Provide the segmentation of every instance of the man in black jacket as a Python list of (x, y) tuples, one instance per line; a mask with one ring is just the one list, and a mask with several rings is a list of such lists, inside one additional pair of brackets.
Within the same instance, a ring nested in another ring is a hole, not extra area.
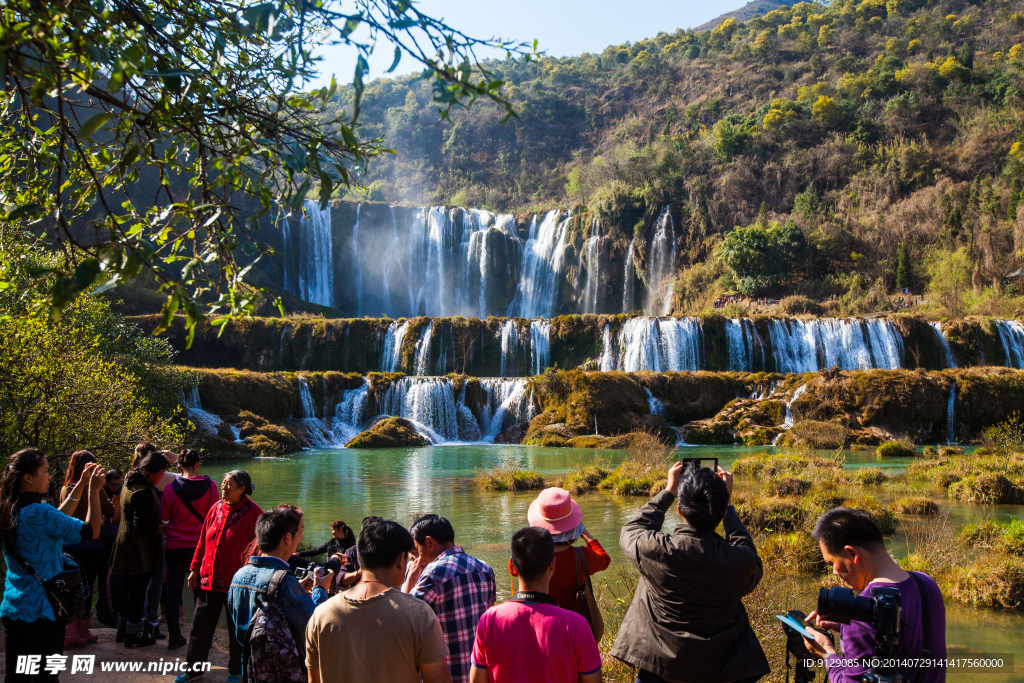
[[(720, 468), (716, 471), (692, 466), (684, 471), (682, 463), (676, 463), (669, 469), (667, 489), (657, 494), (621, 531), (620, 546), (641, 575), (633, 601), (623, 621), (610, 654), (639, 669), (638, 683), (745, 683), (755, 681), (769, 672), (769, 665), (742, 604), (742, 597), (755, 590), (764, 572), (752, 540), (729, 501), (732, 493), (732, 474)], [(678, 510), (684, 521), (670, 534), (661, 533), (664, 517), (678, 492)], [(714, 531), (724, 521), (725, 539)]]

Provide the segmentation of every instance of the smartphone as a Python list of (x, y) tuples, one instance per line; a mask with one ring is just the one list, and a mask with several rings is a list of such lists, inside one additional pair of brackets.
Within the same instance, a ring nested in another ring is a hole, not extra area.
[(813, 640), (815, 628), (806, 621), (790, 614), (784, 615), (776, 615), (776, 618), (788, 627), (795, 631), (799, 634)]
[(718, 457), (714, 458), (684, 458), (680, 461), (684, 464), (684, 470), (690, 467), (698, 468), (706, 466), (702, 463), (712, 463), (709, 467), (712, 471), (716, 472), (718, 468)]

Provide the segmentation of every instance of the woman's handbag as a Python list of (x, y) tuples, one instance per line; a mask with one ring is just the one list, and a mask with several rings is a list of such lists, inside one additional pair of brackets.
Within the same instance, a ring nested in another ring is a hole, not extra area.
[(20, 567), (28, 574), (32, 576), (42, 585), (53, 610), (57, 622), (66, 625), (82, 618), (86, 611), (86, 604), (90, 594), (89, 587), (85, 585), (80, 568), (69, 554), (63, 553), (63, 570), (51, 579), (47, 581), (43, 581), (32, 567), (18, 554), (13, 554)]
[[(586, 619), (591, 628), (595, 641), (600, 642), (604, 631), (603, 617), (597, 605), (593, 590), (592, 583), (583, 549), (579, 548), (573, 548), (575, 558), (576, 576), (576, 584), (577, 588), (574, 611)], [(586, 572), (586, 577), (581, 576), (581, 563)]]

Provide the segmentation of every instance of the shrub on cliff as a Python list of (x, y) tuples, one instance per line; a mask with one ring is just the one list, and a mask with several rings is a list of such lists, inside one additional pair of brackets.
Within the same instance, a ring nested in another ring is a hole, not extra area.
[(396, 417), (388, 417), (377, 422), (369, 429), (362, 432), (348, 442), (344, 447), (358, 449), (417, 447), (427, 446), (431, 443), (416, 431), (415, 426), (407, 420)]

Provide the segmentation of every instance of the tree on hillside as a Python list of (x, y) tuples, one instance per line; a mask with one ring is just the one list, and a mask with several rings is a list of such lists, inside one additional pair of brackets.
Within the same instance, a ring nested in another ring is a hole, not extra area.
[[(495, 102), (511, 115), (511, 104), (500, 92), (501, 83), (476, 57), (477, 48), (494, 45), (529, 57), (529, 48), (494, 39), (477, 40), (419, 11), (409, 0), (352, 0), (342, 3), (197, 0), (125, 0), (117, 3), (70, 0), (57, 3), (13, 3), (0, 12), (0, 69), (4, 88), (0, 106), (0, 195), (5, 202), (0, 222), (30, 226), (61, 251), (57, 278), (46, 292), (45, 302), (60, 310), (82, 291), (105, 290), (146, 270), (166, 292), (165, 324), (178, 309), (187, 313), (190, 329), (207, 309), (222, 314), (217, 323), (250, 310), (256, 293), (244, 286), (247, 270), (234, 259), (239, 248), (251, 259), (261, 252), (254, 233), (262, 223), (280, 223), (287, 211), (298, 212), (313, 189), (323, 205), (337, 187), (352, 185), (354, 173), (386, 148), (380, 139), (360, 139), (357, 124), (370, 53), (376, 44), (394, 45), (394, 68), (405, 54), (421, 63), (442, 116), (479, 98)], [(300, 88), (316, 74), (319, 60), (312, 52), (327, 31), (357, 51), (350, 108), (324, 116), (325, 106), (338, 90), (337, 83), (305, 93)], [(31, 287), (0, 267), (0, 289)], [(246, 203), (256, 207), (249, 215), (240, 210)]]
[(962, 318), (966, 314), (967, 296), (972, 287), (972, 275), (975, 266), (966, 246), (954, 251), (940, 251), (930, 261), (928, 269), (930, 280), (928, 292), (930, 297), (937, 301), (945, 310), (948, 317), (956, 319)]
[(898, 255), (898, 259), (896, 275), (896, 286), (899, 291), (910, 288), (912, 278), (909, 259), (909, 251), (905, 243), (900, 245)]
[(792, 275), (806, 257), (806, 239), (794, 222), (790, 221), (783, 225), (771, 221), (766, 225), (759, 222), (745, 228), (737, 228), (730, 232), (722, 243), (719, 252), (724, 262), (733, 272), (741, 292), (748, 296), (756, 296), (777, 285), (785, 278)]

